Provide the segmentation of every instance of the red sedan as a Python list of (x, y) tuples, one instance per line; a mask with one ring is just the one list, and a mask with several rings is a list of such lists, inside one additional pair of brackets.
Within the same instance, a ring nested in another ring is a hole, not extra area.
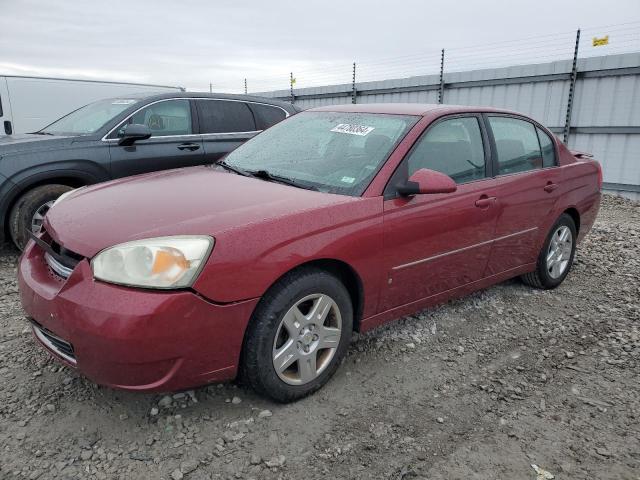
[(293, 401), (318, 389), (332, 376), (346, 352), (353, 330), (364, 332), (389, 321), (513, 277), (539, 288), (555, 288), (570, 272), (576, 245), (592, 227), (600, 202), (601, 168), (584, 154), (572, 153), (538, 122), (512, 112), (486, 108), (404, 104), (327, 106), (300, 113), (260, 134), (215, 165), (154, 173), (79, 189), (62, 196), (47, 215), (43, 232), (28, 243), (18, 267), (21, 298), (37, 339), (58, 359), (76, 368), (97, 383), (130, 390), (167, 391), (232, 379), (239, 374), (256, 390), (278, 401)]

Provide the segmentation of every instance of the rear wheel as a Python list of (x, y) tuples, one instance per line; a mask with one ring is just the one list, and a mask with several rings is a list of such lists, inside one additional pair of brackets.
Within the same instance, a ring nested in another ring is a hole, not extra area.
[(548, 289), (557, 287), (567, 276), (571, 268), (574, 258), (577, 238), (577, 234), (574, 220), (567, 214), (562, 214), (551, 229), (540, 252), (537, 262), (537, 267), (535, 271), (524, 275), (521, 277), (526, 284), (539, 288)]
[(14, 205), (10, 213), (9, 220), (9, 228), (11, 237), (16, 246), (22, 250), (28, 241), (27, 229), (35, 233), (39, 233), (43, 225), (44, 217), (57, 198), (64, 193), (72, 189), (72, 187), (56, 184), (39, 186), (29, 191), (20, 197)]
[(288, 274), (269, 290), (259, 304), (248, 328), (243, 349), (242, 374), (244, 380), (258, 392), (280, 402), (290, 402), (303, 397), (321, 388), (334, 373), (347, 350), (351, 336), (353, 321), (353, 311), (349, 293), (339, 279), (321, 269), (305, 268)]

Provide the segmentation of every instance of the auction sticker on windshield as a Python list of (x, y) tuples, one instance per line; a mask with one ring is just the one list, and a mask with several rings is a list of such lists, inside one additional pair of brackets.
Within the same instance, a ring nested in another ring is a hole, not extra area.
[(365, 136), (369, 133), (374, 130), (375, 127), (366, 126), (362, 125), (346, 124), (340, 124), (330, 130), (333, 132), (342, 133), (361, 136)]

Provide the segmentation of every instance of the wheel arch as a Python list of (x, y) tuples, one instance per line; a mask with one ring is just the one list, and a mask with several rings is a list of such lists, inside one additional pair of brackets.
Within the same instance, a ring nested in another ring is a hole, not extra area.
[(359, 331), (364, 305), (364, 290), (362, 280), (360, 276), (353, 267), (344, 261), (333, 258), (319, 258), (302, 263), (290, 268), (277, 277), (265, 290), (265, 294), (287, 275), (299, 270), (307, 268), (316, 268), (327, 272), (340, 279), (349, 293), (352, 303), (354, 315), (353, 326), (353, 331)]
[(353, 326), (353, 331), (359, 331), (364, 305), (364, 291), (361, 277), (352, 266), (345, 262), (340, 260), (332, 259), (319, 259), (310, 261), (300, 265), (295, 268), (315, 267), (327, 271), (340, 279), (349, 293), (352, 303), (354, 315)]
[(83, 172), (51, 172), (51, 174), (37, 174), (29, 177), (14, 186), (10, 192), (2, 208), (2, 230), (5, 239), (10, 238), (9, 223), (9, 219), (11, 210), (15, 204), (23, 195), (36, 188), (44, 185), (57, 184), (65, 185), (74, 188), (76, 188), (100, 181), (94, 177)]
[(563, 211), (563, 214), (567, 214), (568, 215), (573, 219), (576, 229), (576, 234), (579, 234), (580, 230), (580, 215), (578, 211), (575, 207), (569, 207)]

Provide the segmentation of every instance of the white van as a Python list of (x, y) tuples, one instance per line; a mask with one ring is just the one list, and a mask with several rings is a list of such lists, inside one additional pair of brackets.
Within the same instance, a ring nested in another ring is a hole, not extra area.
[(0, 135), (18, 134), (38, 131), (59, 118), (87, 104), (101, 99), (142, 92), (159, 93), (185, 90), (180, 87), (99, 81), (47, 78), (16, 76), (0, 76)]

